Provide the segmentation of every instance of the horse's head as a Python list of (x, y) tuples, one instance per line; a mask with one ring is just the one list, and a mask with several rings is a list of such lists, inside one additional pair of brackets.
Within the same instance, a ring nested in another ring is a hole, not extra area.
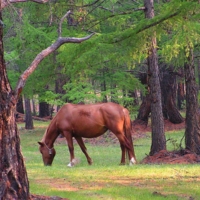
[(56, 152), (54, 148), (50, 148), (43, 142), (38, 142), (39, 146), (40, 144), (39, 149), (42, 155), (43, 161), (45, 166), (51, 166), (51, 165), (56, 154)]

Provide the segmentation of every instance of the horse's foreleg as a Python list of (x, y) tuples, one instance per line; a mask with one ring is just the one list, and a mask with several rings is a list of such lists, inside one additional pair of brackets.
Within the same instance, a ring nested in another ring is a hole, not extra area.
[(67, 141), (69, 151), (70, 155), (70, 163), (66, 166), (70, 167), (73, 167), (75, 165), (74, 152), (74, 147), (71, 133), (67, 132), (64, 132), (65, 137)]
[(75, 137), (76, 140), (80, 147), (82, 151), (85, 155), (87, 159), (89, 165), (93, 164), (92, 163), (92, 160), (89, 156), (87, 152), (87, 148), (86, 148), (84, 143), (82, 137)]

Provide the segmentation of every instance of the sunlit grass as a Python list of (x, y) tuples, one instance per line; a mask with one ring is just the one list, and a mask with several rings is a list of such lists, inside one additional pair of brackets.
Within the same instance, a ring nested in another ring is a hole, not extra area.
[[(31, 193), (50, 196), (58, 196), (72, 199), (86, 200), (101, 199), (120, 200), (128, 199), (132, 200), (163, 199), (175, 200), (180, 199), (188, 199), (191, 197), (195, 199), (200, 199), (200, 192), (199, 188), (200, 180), (200, 168), (198, 164), (181, 165), (151, 165), (137, 164), (133, 166), (126, 165), (120, 167), (121, 152), (118, 144), (109, 144), (109, 142), (105, 145), (96, 146), (86, 143), (89, 155), (93, 158), (93, 165), (89, 166), (84, 155), (75, 143), (75, 155), (81, 162), (73, 168), (68, 168), (67, 165), (69, 162), (69, 153), (65, 142), (56, 143), (55, 147), (57, 154), (51, 167), (44, 167), (37, 143), (43, 136), (46, 127), (49, 123), (37, 122), (34, 130), (30, 131), (23, 129), (24, 125), (20, 124), (21, 128), (19, 128), (20, 132), (22, 151), (25, 159), (30, 185), (30, 189)], [(151, 136), (149, 132), (145, 137), (134, 141), (136, 155), (138, 163), (149, 153), (151, 142)], [(184, 131), (175, 131), (166, 133), (166, 138), (170, 139), (167, 143), (167, 149), (174, 150), (183, 136)]]

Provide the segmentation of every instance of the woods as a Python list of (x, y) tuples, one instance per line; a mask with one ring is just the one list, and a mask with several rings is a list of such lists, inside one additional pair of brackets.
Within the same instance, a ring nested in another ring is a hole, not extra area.
[[(140, 93), (141, 100), (137, 119), (147, 124), (150, 116), (152, 132), (150, 155), (166, 149), (166, 142), (164, 130), (164, 117), (175, 123), (181, 123), (183, 119), (178, 110), (183, 102), (183, 97), (178, 89), (183, 80), (177, 78), (184, 73), (185, 96), (186, 122), (185, 138), (186, 149), (200, 155), (199, 145), (200, 141), (198, 93), (198, 87), (197, 82), (199, 74), (199, 22), (200, 6), (199, 1), (183, 1), (179, 0), (163, 1), (144, 0), (134, 1), (66, 1), (34, 0), (28, 1), (24, 0), (0, 1), (0, 4), (0, 90), (0, 153), (1, 157), (0, 172), (0, 198), (5, 199), (30, 199), (28, 179), (20, 146), (20, 139), (15, 116), (17, 104), (22, 113), (24, 108), (20, 108), (19, 102), (25, 97), (27, 128), (33, 127), (30, 105), (30, 100), (37, 100), (41, 108), (38, 116), (43, 117), (52, 113), (54, 107), (58, 110), (60, 106), (67, 102), (77, 103), (81, 102), (88, 103), (111, 101), (125, 106), (130, 110), (134, 109), (133, 103), (136, 99), (131, 94)], [(163, 72), (163, 64), (169, 73), (167, 78)], [(140, 78), (142, 73), (145, 81)]]

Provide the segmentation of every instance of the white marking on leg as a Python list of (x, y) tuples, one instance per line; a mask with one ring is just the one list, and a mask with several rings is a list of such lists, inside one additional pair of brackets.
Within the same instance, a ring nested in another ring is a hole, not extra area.
[(136, 161), (134, 157), (132, 157), (129, 164), (130, 166), (136, 163)]
[(73, 167), (73, 165), (71, 161), (67, 166), (69, 167)]
[(75, 158), (66, 166), (71, 167), (73, 167), (80, 162), (80, 160)]

